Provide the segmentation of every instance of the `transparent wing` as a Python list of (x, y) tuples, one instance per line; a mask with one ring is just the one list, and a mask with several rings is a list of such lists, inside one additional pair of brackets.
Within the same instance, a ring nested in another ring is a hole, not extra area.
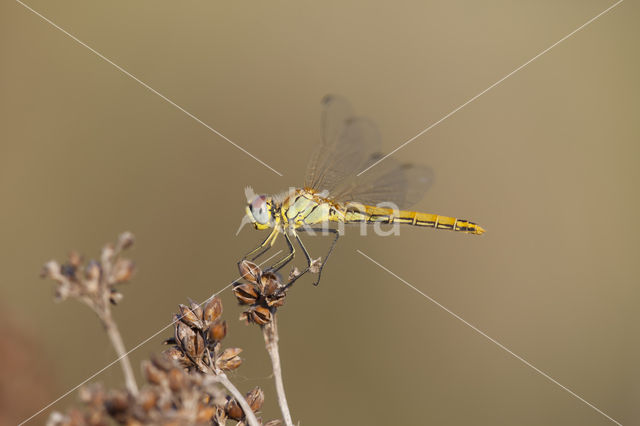
[(356, 175), (383, 156), (378, 153), (380, 146), (380, 137), (376, 125), (367, 119), (355, 116), (349, 103), (343, 98), (330, 95), (323, 98), (322, 131), (322, 141), (309, 161), (305, 183), (305, 187), (321, 192), (329, 191), (329, 198), (342, 202), (355, 202), (372, 205), (384, 202), (394, 203), (401, 209), (406, 209), (420, 200), (433, 181), (433, 172), (427, 167), (400, 163), (389, 157), (359, 176)]
[(363, 169), (368, 160), (369, 154), (380, 149), (380, 137), (376, 126), (369, 120), (355, 116), (349, 103), (343, 97), (328, 95), (322, 100), (323, 108), (321, 123), (321, 142), (312, 155), (307, 167), (305, 187), (321, 192), (326, 190), (332, 193), (346, 179), (350, 178)]

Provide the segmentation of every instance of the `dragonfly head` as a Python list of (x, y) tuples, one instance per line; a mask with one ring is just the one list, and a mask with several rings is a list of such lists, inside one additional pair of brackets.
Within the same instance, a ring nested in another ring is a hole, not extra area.
[(264, 195), (258, 195), (252, 200), (251, 200), (246, 208), (247, 215), (254, 225), (256, 229), (267, 229), (273, 226), (275, 220), (273, 206), (273, 202), (271, 198)]

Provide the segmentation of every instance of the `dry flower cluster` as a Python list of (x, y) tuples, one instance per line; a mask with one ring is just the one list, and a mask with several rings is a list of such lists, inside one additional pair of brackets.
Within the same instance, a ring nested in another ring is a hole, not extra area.
[[(103, 248), (100, 261), (90, 261), (84, 267), (82, 257), (72, 252), (67, 263), (61, 265), (53, 260), (44, 265), (43, 275), (56, 281), (56, 300), (75, 298), (92, 308), (101, 320), (119, 356), (125, 376), (126, 390), (106, 390), (99, 383), (83, 387), (79, 394), (84, 409), (71, 409), (65, 414), (54, 412), (47, 423), (51, 426), (101, 426), (116, 423), (128, 425), (225, 425), (230, 419), (239, 425), (270, 426), (282, 425), (281, 419), (264, 423), (254, 415), (263, 407), (264, 393), (258, 386), (243, 396), (224, 373), (236, 369), (241, 365), (240, 348), (222, 348), (221, 344), (227, 333), (227, 323), (221, 318), (223, 309), (220, 298), (214, 297), (202, 305), (192, 302), (178, 305), (179, 312), (174, 315), (174, 337), (164, 341), (172, 346), (141, 365), (146, 385), (139, 391), (121, 338), (111, 314), (111, 305), (120, 301), (122, 296), (115, 286), (130, 279), (135, 268), (132, 261), (120, 257), (122, 252), (133, 244), (133, 235), (124, 232), (115, 245), (108, 244)], [(273, 362), (275, 319), (275, 309), (284, 301), (284, 292), (278, 291), (283, 287), (277, 276), (262, 272), (254, 265), (255, 276), (249, 273), (245, 278), (256, 277), (252, 282), (259, 291), (251, 305), (260, 306), (268, 304), (269, 331), (271, 346), (266, 345)], [(280, 405), (286, 404), (278, 359), (276, 388)], [(287, 426), (292, 424), (288, 408), (283, 413)]]
[(241, 305), (248, 305), (249, 307), (246, 311), (242, 313), (241, 319), (248, 323), (254, 323), (262, 326), (272, 322), (273, 318), (278, 307), (281, 307), (285, 301), (287, 287), (282, 285), (280, 276), (276, 272), (270, 271), (263, 271), (255, 264), (246, 260), (242, 260), (238, 266), (241, 277), (247, 282), (235, 282), (233, 292)]

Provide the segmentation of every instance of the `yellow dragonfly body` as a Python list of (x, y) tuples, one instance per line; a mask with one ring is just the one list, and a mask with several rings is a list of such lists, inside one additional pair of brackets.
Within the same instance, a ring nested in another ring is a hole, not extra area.
[(403, 224), (449, 230), (477, 235), (484, 233), (484, 229), (475, 223), (462, 219), (401, 209), (418, 201), (428, 188), (432, 180), (431, 170), (426, 167), (399, 163), (390, 158), (383, 158), (376, 150), (379, 140), (377, 128), (368, 120), (354, 116), (349, 104), (340, 97), (328, 96), (323, 100), (324, 108), (322, 119), (322, 141), (308, 164), (305, 187), (275, 196), (254, 195), (248, 187), (246, 214), (257, 229), (273, 229), (268, 237), (255, 249), (242, 259), (250, 257), (254, 260), (268, 250), (275, 242), (278, 235), (283, 233), (289, 248), (289, 253), (271, 267), (276, 270), (280, 269), (294, 257), (295, 249), (289, 237), (294, 236), (305, 255), (309, 268), (313, 262), (298, 234), (305, 231), (327, 231), (334, 234), (335, 238), (318, 271), (319, 275), (340, 234), (337, 230), (328, 226), (332, 223), (357, 224)]

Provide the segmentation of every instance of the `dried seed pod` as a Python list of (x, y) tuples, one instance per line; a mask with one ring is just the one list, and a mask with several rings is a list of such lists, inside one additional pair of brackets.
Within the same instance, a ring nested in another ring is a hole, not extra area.
[(227, 325), (226, 321), (222, 321), (218, 320), (211, 325), (209, 329), (209, 333), (208, 338), (209, 340), (218, 342), (224, 339), (227, 333)]
[(76, 269), (80, 267), (82, 263), (82, 257), (79, 253), (75, 251), (71, 251), (68, 257), (69, 261), (69, 265), (70, 265), (76, 268)]
[(71, 264), (67, 263), (60, 266), (60, 274), (74, 282), (77, 281), (76, 271), (77, 273), (77, 267)]
[(135, 239), (134, 235), (130, 232), (126, 231), (119, 235), (117, 245), (117, 250), (120, 251), (124, 250), (132, 246), (135, 240)]
[(101, 252), (101, 264), (106, 267), (107, 265), (111, 265), (112, 260), (114, 255), (115, 254), (113, 245), (109, 243), (104, 246)]
[(114, 289), (113, 288), (109, 295), (109, 300), (111, 304), (116, 305), (124, 298), (123, 294)]
[(202, 337), (199, 333), (195, 333), (192, 329), (182, 322), (176, 322), (176, 340), (179, 342), (182, 349), (192, 360), (199, 360), (204, 351), (204, 341)]
[(241, 277), (250, 282), (255, 284), (258, 283), (261, 273), (261, 269), (257, 265), (252, 262), (246, 260), (242, 260), (238, 265), (239, 270)]
[(149, 383), (159, 385), (166, 381), (167, 377), (164, 371), (160, 369), (151, 362), (145, 360), (142, 364), (142, 368), (144, 375), (146, 379)]
[(242, 409), (238, 403), (234, 398), (231, 398), (225, 406), (225, 411), (227, 416), (232, 419), (236, 420), (240, 420), (244, 417), (244, 413)]
[(228, 360), (235, 357), (242, 352), (242, 348), (227, 348), (219, 355), (218, 359), (223, 360)]
[(52, 260), (45, 263), (41, 271), (40, 276), (43, 278), (50, 278), (56, 280), (56, 281), (60, 279), (61, 272), (60, 271), (61, 268), (57, 261)]
[(127, 411), (129, 407), (129, 403), (127, 394), (123, 391), (112, 391), (105, 402), (105, 407), (108, 413), (112, 416), (116, 416)]
[(84, 403), (91, 406), (99, 408), (103, 406), (106, 395), (103, 386), (99, 383), (86, 385), (81, 387), (79, 391), (79, 399)]
[(184, 354), (185, 353), (176, 347), (172, 347), (162, 352), (162, 354), (172, 361), (180, 363), (182, 365), (189, 361), (188, 360)]
[(173, 351), (183, 355), (181, 351), (174, 347), (164, 351), (162, 354), (152, 354), (150, 359), (154, 366), (162, 371), (166, 372), (175, 366), (174, 359), (172, 352)]
[(186, 340), (191, 336), (195, 335), (195, 332), (188, 326), (184, 322), (178, 321), (179, 317), (174, 316), (174, 338), (178, 345), (182, 345), (182, 342)]
[(217, 320), (222, 314), (223, 310), (222, 303), (219, 297), (214, 297), (208, 301), (204, 309), (203, 318), (206, 324), (210, 324)]
[(190, 299), (188, 299), (189, 301), (189, 307), (194, 314), (200, 319), (202, 320), (203, 318), (203, 310), (201, 306), (197, 303)]
[(200, 333), (196, 333), (194, 341), (194, 343), (196, 347), (195, 358), (197, 359), (201, 359), (202, 355), (204, 354), (205, 346), (203, 337)]
[(89, 261), (89, 262), (85, 268), (85, 276), (86, 280), (93, 281), (98, 281), (100, 277), (102, 270), (100, 263), (94, 260)]
[(216, 359), (216, 366), (223, 370), (233, 370), (238, 368), (242, 364), (242, 359), (237, 355), (243, 350), (239, 348), (229, 348), (224, 350), (222, 354)]
[(240, 304), (249, 305), (256, 303), (259, 296), (258, 292), (256, 290), (254, 285), (246, 283), (234, 285), (233, 291)]
[(250, 309), (249, 312), (251, 316), (251, 320), (256, 323), (260, 325), (264, 325), (272, 321), (272, 314), (269, 309), (262, 306), (255, 306)]
[(184, 373), (181, 369), (177, 368), (172, 368), (168, 373), (169, 387), (172, 391), (176, 392), (184, 388), (185, 381), (185, 377)]
[(247, 403), (249, 404), (253, 412), (258, 412), (261, 408), (264, 402), (264, 392), (260, 387), (256, 387), (250, 391), (246, 396)]
[(149, 389), (145, 389), (140, 392), (138, 399), (138, 403), (144, 411), (148, 413), (156, 404), (158, 397), (155, 392)]
[(181, 321), (189, 326), (200, 330), (203, 328), (203, 324), (201, 318), (187, 306), (179, 303), (180, 319)]
[(132, 276), (134, 272), (135, 268), (134, 262), (128, 259), (118, 259), (115, 264), (111, 273), (110, 283), (121, 283), (129, 280)]
[(240, 357), (235, 357), (223, 363), (219, 363), (218, 366), (221, 370), (230, 371), (234, 370), (240, 367), (243, 361)]
[(223, 426), (226, 424), (227, 416), (226, 412), (225, 412), (224, 408), (217, 406), (216, 405), (216, 410), (214, 415), (212, 419), (214, 425), (217, 426)]
[(265, 300), (268, 306), (272, 308), (275, 308), (283, 306), (285, 302), (286, 293), (284, 291), (279, 293), (275, 293), (272, 295), (267, 297)]
[(208, 406), (201, 404), (199, 404), (197, 409), (196, 416), (195, 420), (196, 424), (200, 424), (204, 423), (209, 422), (213, 419), (216, 413), (216, 407), (212, 406)]
[(267, 271), (262, 274), (260, 282), (261, 282), (262, 290), (263, 295), (268, 296), (274, 293), (280, 286), (280, 278), (275, 272)]

